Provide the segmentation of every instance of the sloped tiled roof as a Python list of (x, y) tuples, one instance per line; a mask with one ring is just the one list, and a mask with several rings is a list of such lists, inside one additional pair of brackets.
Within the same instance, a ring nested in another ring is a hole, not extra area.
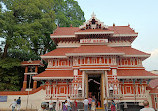
[(108, 28), (109, 30), (113, 30), (114, 32), (114, 34), (136, 34), (134, 30), (133, 30), (128, 26), (109, 26)]
[(33, 60), (35, 61), (30, 60), (28, 61), (22, 61), (21, 64), (22, 66), (35, 65), (43, 66), (45, 65), (41, 63), (41, 60)]
[(158, 87), (158, 79), (153, 79), (155, 80), (151, 80), (149, 83), (150, 87), (155, 88), (157, 85)]
[(114, 49), (121, 51), (125, 53), (125, 55), (150, 55), (150, 54), (140, 51), (129, 46), (127, 47), (114, 47)]
[(149, 92), (151, 93), (158, 93), (158, 85)]
[(58, 48), (54, 50), (43, 55), (41, 55), (41, 57), (44, 56), (65, 56), (65, 53), (68, 53), (75, 49), (76, 48)]
[(125, 78), (129, 76), (130, 77), (137, 77), (140, 78), (138, 77), (145, 78), (147, 76), (149, 79), (155, 77), (157, 77), (158, 79), (158, 75), (156, 75), (147, 71), (143, 69), (118, 69), (117, 74), (119, 77), (119, 78), (124, 77)]
[(42, 80), (49, 79), (49, 78), (52, 79), (63, 79), (67, 78), (68, 79), (73, 77), (73, 70), (47, 70), (37, 75), (33, 76), (33, 79), (37, 80), (38, 79)]
[(107, 54), (111, 55), (109, 54), (113, 55), (119, 53), (119, 54), (123, 54), (123, 52), (121, 51), (116, 50), (113, 48), (109, 47), (105, 45), (83, 45), (75, 49), (68, 53), (68, 55), (75, 54), (75, 53), (79, 53), (82, 54), (80, 53), (85, 54), (93, 54), (94, 53), (99, 55), (100, 54)]
[(66, 35), (75, 35), (75, 32), (94, 32), (99, 31), (103, 32), (112, 31), (115, 33), (113, 34), (138, 34), (128, 26), (109, 26), (107, 30), (97, 29), (92, 29), (82, 30), (78, 28), (80, 27), (57, 27), (57, 29), (53, 32), (55, 33), (51, 34), (51, 36), (55, 36)]

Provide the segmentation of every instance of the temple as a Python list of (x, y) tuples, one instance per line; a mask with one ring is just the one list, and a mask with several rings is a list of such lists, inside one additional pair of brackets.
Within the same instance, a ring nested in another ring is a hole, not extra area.
[[(113, 26), (108, 26), (95, 17), (97, 16), (93, 13), (88, 21), (84, 22), (80, 27), (57, 27), (53, 34), (50, 35), (51, 38), (57, 46), (56, 49), (41, 56), (42, 59), (48, 63), (48, 65), (44, 72), (37, 74), (32, 77), (35, 82), (34, 88), (32, 94), (39, 93), (43, 101), (49, 101), (51, 96), (55, 102), (57, 98), (64, 101), (69, 95), (72, 101), (75, 99), (79, 102), (83, 101), (85, 97), (95, 96), (96, 100), (100, 102), (103, 109), (103, 101), (104, 97), (109, 103), (112, 98), (118, 103), (118, 110), (124, 108), (123, 104), (127, 104), (128, 109), (135, 109), (141, 106), (141, 102), (147, 99), (150, 103), (150, 105), (158, 103), (153, 103), (153, 98), (150, 92), (154, 92), (156, 90), (150, 88), (149, 85), (150, 80), (158, 78), (158, 75), (154, 74), (150, 72), (146, 71), (142, 64), (142, 62), (150, 56), (150, 54), (140, 51), (131, 47), (132, 43), (137, 37), (138, 33), (133, 30), (130, 26), (115, 26), (114, 23)], [(43, 86), (36, 88), (37, 81), (41, 81), (45, 83)], [(26, 88), (26, 81), (23, 85), (23, 90), (27, 89)]]

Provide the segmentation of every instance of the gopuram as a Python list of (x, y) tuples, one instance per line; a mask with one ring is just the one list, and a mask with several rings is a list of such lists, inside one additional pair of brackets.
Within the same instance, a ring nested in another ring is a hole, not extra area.
[[(104, 97), (110, 103), (113, 98), (118, 105), (117, 109), (122, 109), (126, 103), (128, 109), (136, 109), (142, 105), (143, 100), (148, 100), (153, 107), (155, 103), (151, 96), (150, 91), (152, 90), (149, 85), (150, 80), (158, 78), (158, 75), (146, 71), (142, 64), (142, 62), (150, 56), (150, 54), (140, 51), (131, 47), (132, 43), (137, 37), (138, 33), (133, 30), (130, 25), (126, 26), (115, 26), (115, 24), (112, 26), (108, 26), (95, 17), (97, 16), (93, 13), (88, 21), (84, 22), (80, 27), (57, 27), (53, 34), (50, 35), (51, 38), (57, 46), (56, 49), (43, 55), (41, 55), (41, 59), (47, 62), (48, 65), (44, 72), (38, 74), (36, 68), (36, 73), (32, 77), (35, 83), (34, 87), (30, 93), (30, 100), (34, 101), (33, 97), (36, 98), (34, 104), (37, 107), (39, 107), (41, 102), (45, 101), (46, 102), (50, 100), (51, 96), (55, 102), (57, 98), (63, 102), (69, 95), (72, 102), (76, 99), (78, 102), (82, 102), (86, 98), (94, 96), (101, 104), (102, 109)], [(22, 99), (29, 94), (25, 91), (26, 85), (26, 79), (25, 77), (23, 91), (15, 93), (17, 94), (9, 93), (10, 96), (18, 97), (20, 95)], [(37, 81), (41, 81), (45, 84), (36, 88)], [(5, 92), (1, 92), (0, 95), (5, 95)], [(158, 95), (155, 100), (156, 102)]]

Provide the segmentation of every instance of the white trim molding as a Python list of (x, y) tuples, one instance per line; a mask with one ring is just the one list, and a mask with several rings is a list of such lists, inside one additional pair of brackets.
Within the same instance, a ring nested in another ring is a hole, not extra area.
[(53, 36), (54, 35), (50, 36), (52, 38), (50, 39), (57, 38), (68, 38), (77, 37), (74, 35), (61, 35)]
[(52, 58), (67, 58), (67, 56), (39, 56), (43, 59)]
[(30, 72), (26, 73), (23, 74), (25, 75), (37, 75), (39, 73), (33, 72), (28, 73)]
[(107, 30), (103, 31), (105, 30), (98, 32), (93, 31), (95, 32), (75, 32), (76, 35), (80, 35), (91, 34), (113, 34), (115, 32), (111, 31), (105, 31)]
[(122, 36), (120, 37), (132, 36), (138, 36), (138, 34), (114, 34), (113, 37), (119, 37)]
[(153, 79), (158, 78), (158, 76), (117, 76), (118, 79), (124, 79), (122, 78), (126, 79), (130, 79), (139, 78), (149, 79)]
[(150, 57), (150, 53), (149, 55), (123, 55), (123, 57)]
[(66, 56), (80, 56), (93, 55), (124, 55), (124, 53), (67, 53)]
[(60, 79), (73, 79), (73, 77), (33, 77), (33, 80), (47, 80)]

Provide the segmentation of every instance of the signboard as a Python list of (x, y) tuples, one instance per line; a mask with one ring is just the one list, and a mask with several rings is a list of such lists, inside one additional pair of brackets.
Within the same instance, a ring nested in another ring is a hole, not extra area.
[(7, 102), (7, 96), (0, 96), (0, 102)]
[(108, 39), (80, 39), (80, 43), (86, 44), (90, 44), (88, 43), (93, 44), (97, 44), (95, 43), (100, 44), (100, 43), (103, 44), (108, 43)]

